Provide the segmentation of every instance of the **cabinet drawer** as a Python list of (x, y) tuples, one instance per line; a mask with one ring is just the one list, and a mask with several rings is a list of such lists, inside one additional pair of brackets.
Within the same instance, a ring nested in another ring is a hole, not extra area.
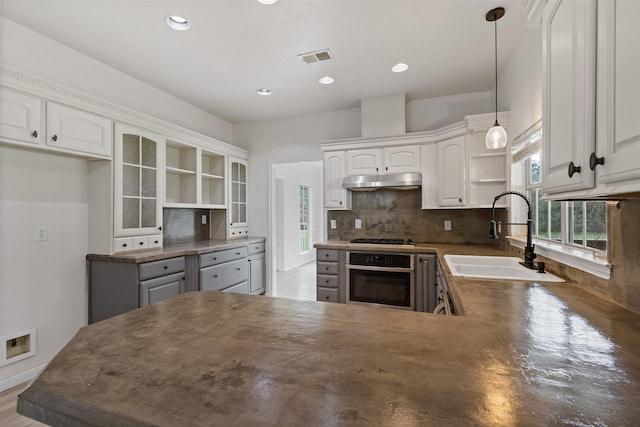
[(162, 276), (173, 273), (184, 271), (185, 267), (185, 257), (178, 257), (174, 258), (140, 264), (139, 269), (139, 278), (141, 281), (156, 277)]
[(260, 243), (256, 243), (248, 245), (248, 255), (251, 255), (260, 253), (265, 252), (265, 242), (258, 242)]
[(132, 249), (144, 249), (148, 247), (148, 240), (147, 236), (140, 236), (136, 237), (133, 237), (133, 245)]
[(317, 301), (322, 301), (338, 303), (339, 301), (338, 293), (338, 289), (325, 288), (317, 287)]
[(244, 282), (237, 284), (222, 290), (222, 292), (231, 292), (247, 294), (249, 293), (249, 286), (247, 281), (244, 281)]
[(241, 247), (219, 251), (209, 253), (200, 255), (200, 266), (201, 268), (219, 264), (238, 259), (246, 258), (247, 254), (247, 246)]
[(125, 237), (121, 238), (115, 238), (114, 241), (114, 252), (118, 252), (127, 251), (134, 249), (133, 244), (133, 238), (131, 237)]
[(248, 237), (248, 228), (246, 227), (239, 227), (237, 228), (230, 228), (229, 230), (229, 234), (228, 238), (230, 239), (234, 239), (239, 238)]
[(337, 262), (338, 260), (338, 250), (318, 249), (317, 252), (317, 260), (320, 261), (330, 261)]
[(248, 281), (248, 262), (243, 259), (234, 261), (201, 269), (200, 272), (200, 276), (201, 290), (221, 290), (244, 281)]
[(162, 247), (163, 243), (163, 237), (160, 233), (160, 235), (154, 235), (148, 236), (148, 248), (157, 248)]
[(338, 288), (338, 276), (334, 275), (328, 275), (318, 274), (317, 277), (317, 286), (321, 287), (334, 288)]
[(317, 262), (317, 274), (321, 274), (336, 275), (338, 274), (338, 263), (336, 262)]

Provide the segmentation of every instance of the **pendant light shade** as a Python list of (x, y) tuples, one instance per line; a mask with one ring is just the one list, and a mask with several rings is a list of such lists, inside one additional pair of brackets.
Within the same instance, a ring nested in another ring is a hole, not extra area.
[(490, 22), (494, 22), (494, 46), (495, 68), (495, 86), (496, 90), (495, 101), (495, 111), (496, 117), (494, 126), (487, 132), (485, 143), (488, 149), (500, 149), (505, 147), (507, 143), (507, 136), (505, 128), (498, 123), (498, 113), (497, 109), (498, 89), (497, 60), (497, 21), (504, 16), (506, 10), (502, 7), (498, 7), (487, 12), (486, 17), (486, 21)]

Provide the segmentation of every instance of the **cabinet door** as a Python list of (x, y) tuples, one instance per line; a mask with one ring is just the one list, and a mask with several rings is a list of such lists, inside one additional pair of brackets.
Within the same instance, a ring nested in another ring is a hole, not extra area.
[(40, 99), (2, 87), (0, 87), (0, 138), (24, 142), (31, 144), (41, 144), (43, 137), (41, 116), (42, 102)]
[(140, 282), (140, 307), (142, 307), (176, 296), (183, 292), (184, 282), (184, 272), (173, 274), (146, 281)]
[(114, 217), (116, 236), (123, 236), (143, 234), (157, 234), (161, 228), (162, 220), (162, 208), (159, 196), (161, 192), (161, 184), (158, 168), (160, 161), (160, 137), (142, 130), (122, 125), (116, 125), (115, 159), (115, 171), (114, 182), (115, 186)]
[(248, 258), (249, 268), (249, 293), (254, 294), (260, 294), (265, 292), (265, 279), (266, 273), (265, 254), (263, 253)]
[(465, 182), (466, 178), (465, 167), (465, 136), (460, 136), (447, 141), (438, 143), (438, 184), (439, 202), (440, 206), (464, 206), (466, 198), (465, 195)]
[(350, 205), (351, 193), (342, 187), (343, 180), (346, 175), (345, 151), (336, 151), (334, 152), (325, 152), (323, 156), (324, 206), (327, 209), (350, 209)]
[(640, 57), (637, 44), (640, 39), (640, 28), (636, 20), (640, 15), (640, 1), (600, 1), (598, 5), (598, 64), (597, 73), (598, 101), (597, 112), (598, 116), (597, 155), (605, 159), (604, 164), (596, 167), (599, 183), (613, 183), (640, 178), (640, 102), (640, 87), (638, 83), (640, 74)]
[(384, 173), (420, 172), (420, 148), (419, 144), (414, 146), (394, 147), (385, 148), (383, 151), (384, 163)]
[(200, 276), (201, 290), (222, 290), (231, 286), (248, 280), (249, 274), (248, 264), (245, 258), (243, 259), (200, 269)]
[(103, 157), (111, 157), (111, 150), (113, 137), (111, 120), (89, 113), (53, 103), (47, 103), (47, 145), (53, 147), (60, 148), (82, 153), (93, 154)]
[(382, 173), (381, 169), (382, 165), (382, 150), (377, 148), (373, 149), (368, 149), (348, 150), (346, 153), (347, 175), (369, 175)]
[(247, 162), (239, 159), (230, 159), (230, 192), (231, 196), (230, 207), (230, 227), (247, 227)]
[(592, 188), (595, 182), (594, 174), (589, 168), (589, 156), (595, 147), (595, 108), (596, 34), (596, 1), (551, 0), (544, 9), (543, 24), (543, 119), (544, 125), (542, 171), (542, 187), (544, 192), (551, 193)]

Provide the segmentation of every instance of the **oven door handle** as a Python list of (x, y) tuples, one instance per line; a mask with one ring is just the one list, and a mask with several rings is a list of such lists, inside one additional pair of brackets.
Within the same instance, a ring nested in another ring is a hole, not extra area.
[(395, 272), (413, 272), (415, 268), (397, 267), (391, 267), (373, 266), (369, 266), (355, 265), (347, 264), (346, 266), (347, 270), (353, 270), (372, 271)]

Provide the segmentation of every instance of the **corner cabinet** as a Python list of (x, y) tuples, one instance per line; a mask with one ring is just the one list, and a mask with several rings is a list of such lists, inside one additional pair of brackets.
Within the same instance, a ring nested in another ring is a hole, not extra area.
[(339, 210), (347, 210), (351, 209), (351, 193), (342, 187), (343, 180), (346, 175), (345, 151), (331, 151), (323, 154), (324, 204), (324, 209)]
[(157, 234), (162, 228), (161, 181), (159, 173), (160, 155), (162, 148), (160, 136), (147, 131), (125, 125), (116, 124), (114, 175), (114, 231), (116, 237)]
[(592, 188), (594, 184), (594, 174), (588, 167), (590, 153), (595, 149), (596, 41), (596, 1), (552, 0), (545, 7), (543, 18), (543, 119), (544, 127), (542, 173), (542, 188), (545, 193), (554, 193)]

